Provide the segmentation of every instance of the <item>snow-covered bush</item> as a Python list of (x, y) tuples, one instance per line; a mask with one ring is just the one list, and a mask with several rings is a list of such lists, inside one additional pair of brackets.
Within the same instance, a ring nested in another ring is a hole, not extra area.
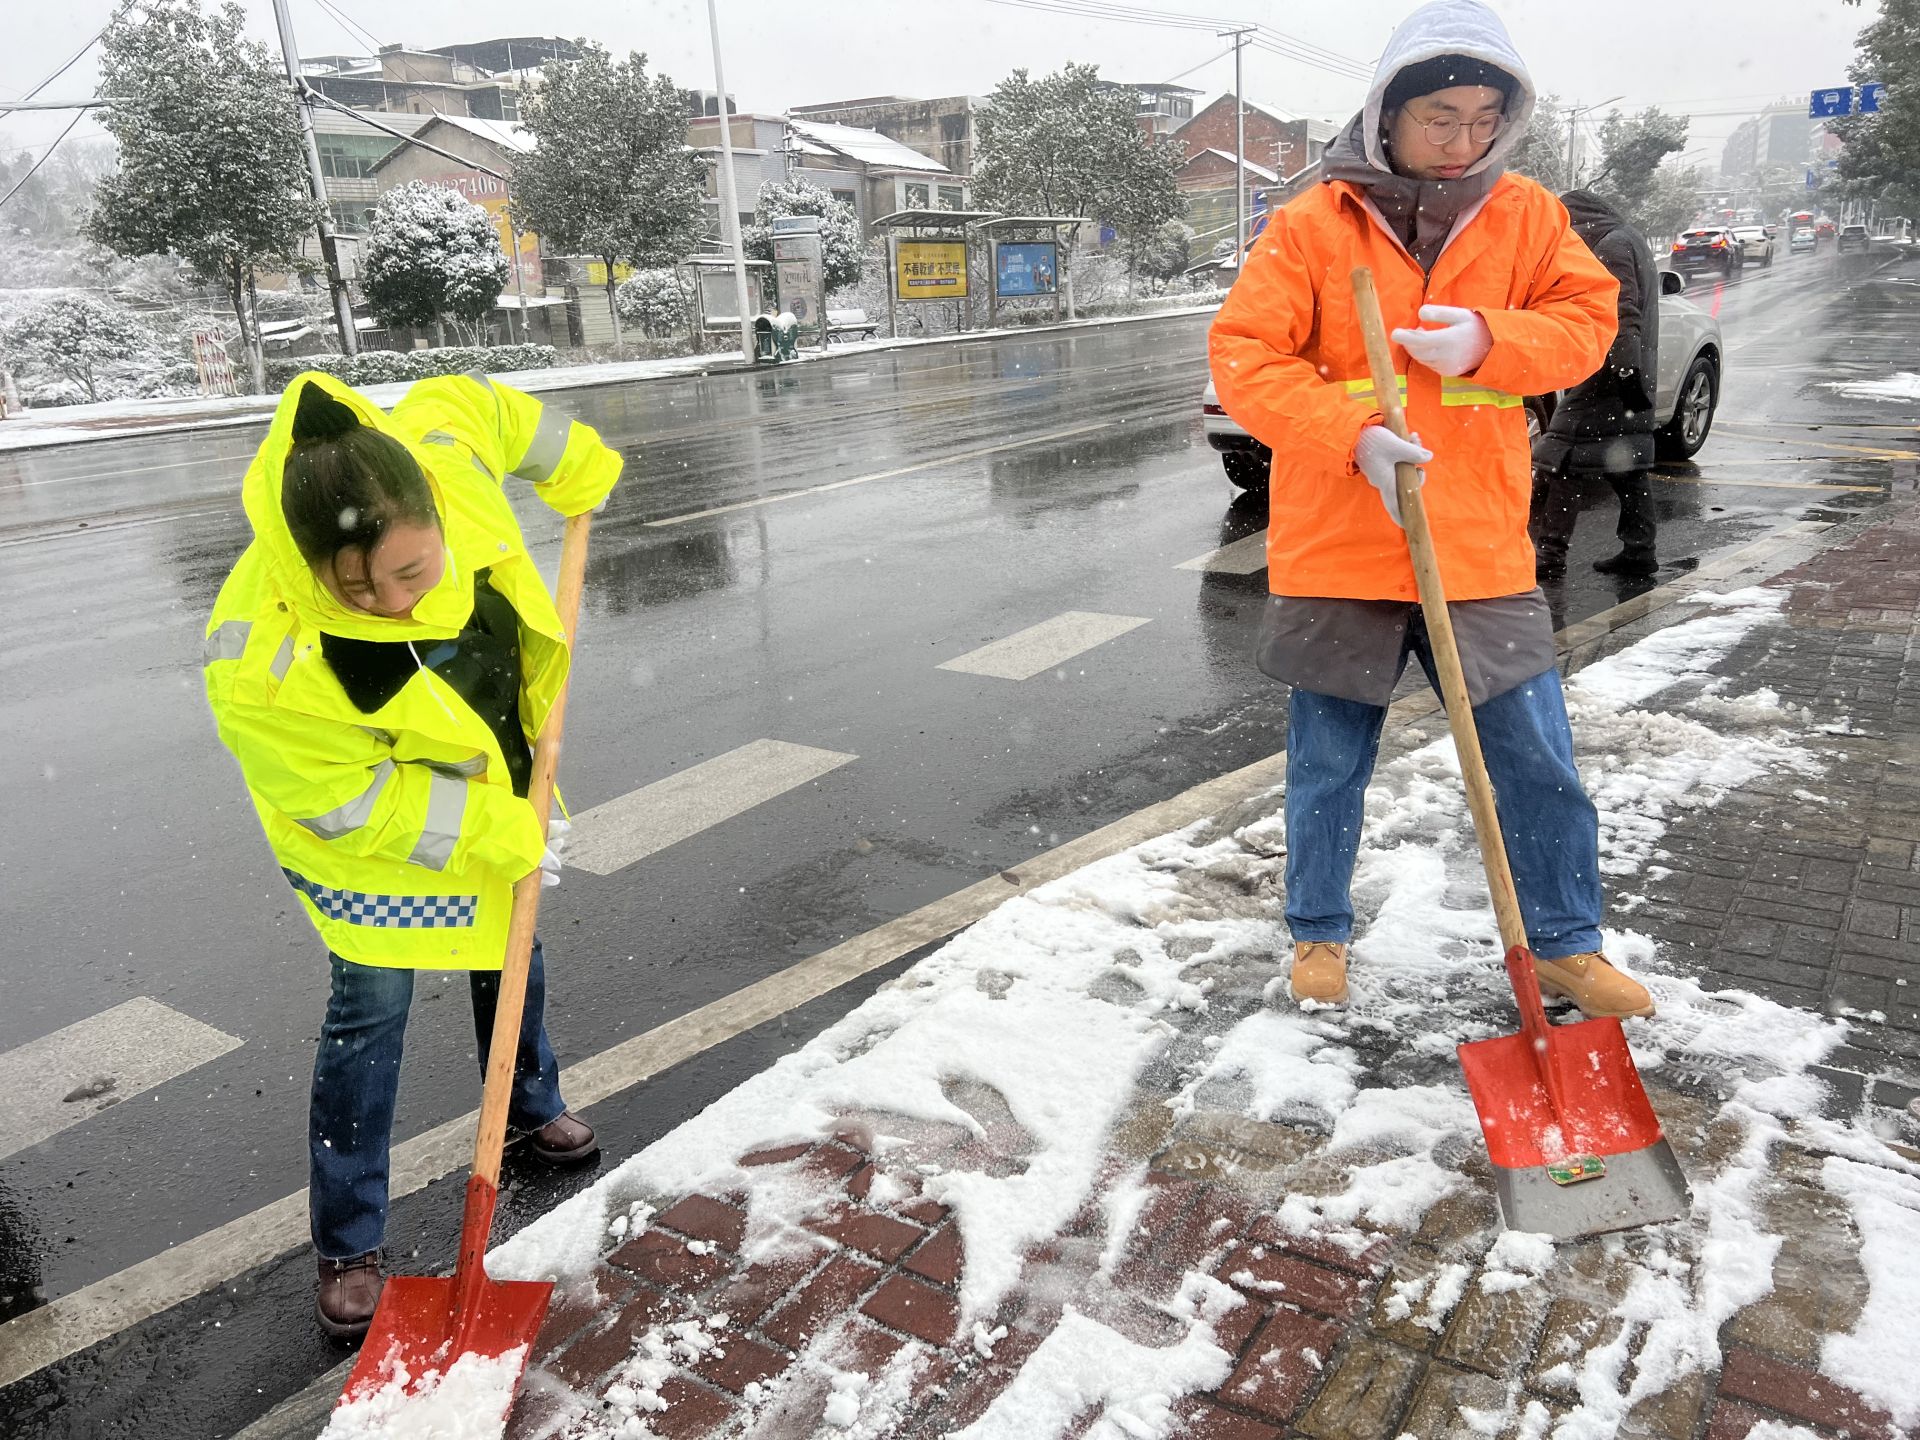
[(269, 390), (280, 391), (297, 375), (308, 370), (322, 371), (355, 386), (411, 381), (432, 376), (473, 372), (496, 373), (553, 367), (557, 353), (552, 346), (527, 344), (484, 347), (457, 346), (408, 351), (366, 351), (351, 359), (334, 353), (270, 360), (266, 366)]
[(389, 327), (425, 327), (451, 320), (473, 333), (494, 307), (511, 271), (489, 214), (453, 190), (414, 180), (383, 195), (372, 219), (362, 280), (369, 309)]
[(190, 364), (135, 314), (84, 291), (53, 291), (25, 305), (5, 327), (3, 341), (28, 404), (68, 404), (140, 396), (190, 393), (194, 383)]
[(616, 304), (622, 319), (637, 326), (649, 337), (665, 337), (685, 333), (691, 320), (691, 296), (679, 270), (669, 267), (639, 269), (616, 289)]

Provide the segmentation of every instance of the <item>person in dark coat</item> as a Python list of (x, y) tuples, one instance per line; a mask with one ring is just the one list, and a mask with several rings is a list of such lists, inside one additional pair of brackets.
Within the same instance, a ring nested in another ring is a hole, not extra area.
[(1611, 574), (1650, 575), (1658, 568), (1655, 543), (1656, 526), (1648, 472), (1655, 458), (1659, 276), (1646, 238), (1617, 210), (1591, 191), (1573, 190), (1562, 196), (1576, 232), (1620, 283), (1618, 335), (1601, 370), (1567, 392), (1533, 447), (1534, 470), (1533, 527), (1538, 577), (1551, 580), (1564, 575), (1567, 551), (1577, 517), (1581, 483), (1586, 477), (1605, 476), (1619, 497), (1618, 554), (1595, 562), (1595, 569)]

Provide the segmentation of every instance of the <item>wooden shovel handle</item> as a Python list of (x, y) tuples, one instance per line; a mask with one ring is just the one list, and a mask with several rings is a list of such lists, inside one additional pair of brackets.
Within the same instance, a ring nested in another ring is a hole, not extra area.
[[(493, 1187), (497, 1185), (501, 1162), (534, 934), (542, 892), (541, 871), (537, 868), (516, 883), (507, 946), (500, 978), (471, 1173)], [(557, 600), (558, 613), (570, 646), (577, 656), (577, 628), (592, 512), (569, 517), (564, 535)], [(570, 686), (562, 685), (535, 744), (528, 797), (545, 833), (549, 819)]]
[[(1395, 471), (1401, 514), (1448, 720), (1456, 744), (1467, 795), (1504, 949), (1526, 948), (1526, 933), (1497, 816), (1495, 799), (1478, 736), (1414, 464), (1400, 464)], [(1352, 272), (1351, 282), (1376, 398), (1388, 428), (1403, 439), (1411, 439), (1399, 393), (1390, 347), (1370, 269), (1360, 266)], [(1538, 1009), (1537, 990), (1531, 992)]]

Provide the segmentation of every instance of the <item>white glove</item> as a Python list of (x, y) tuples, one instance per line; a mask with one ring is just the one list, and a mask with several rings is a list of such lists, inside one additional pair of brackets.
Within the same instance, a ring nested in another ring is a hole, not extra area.
[[(1419, 445), (1417, 436), (1410, 442), (1402, 439), (1383, 424), (1370, 424), (1362, 430), (1355, 446), (1354, 459), (1356, 465), (1378, 492), (1391, 519), (1403, 528), (1396, 477), (1396, 466), (1401, 463), (1420, 465), (1433, 461), (1433, 454)], [(1415, 489), (1424, 484), (1424, 470), (1416, 470)]]
[(1486, 358), (1494, 342), (1486, 320), (1473, 310), (1441, 305), (1424, 305), (1418, 313), (1422, 321), (1442, 328), (1434, 329), (1394, 329), (1392, 339), (1406, 349), (1412, 358), (1443, 376), (1461, 376), (1475, 371)]
[(547, 840), (549, 848), (557, 855), (563, 855), (567, 844), (567, 839), (572, 828), (571, 823), (564, 818), (552, 817), (549, 821)]
[(540, 862), (542, 888), (559, 885), (561, 876), (562, 861), (550, 844), (544, 851)]

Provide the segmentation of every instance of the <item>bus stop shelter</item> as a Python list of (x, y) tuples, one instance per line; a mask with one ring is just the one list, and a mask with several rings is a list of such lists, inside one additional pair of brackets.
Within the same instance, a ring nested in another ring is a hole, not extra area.
[(971, 250), (969, 225), (993, 218), (993, 212), (938, 210), (904, 210), (875, 219), (872, 230), (885, 236), (888, 260), (888, 321), (890, 337), (898, 337), (898, 305), (934, 302), (957, 302), (960, 306), (960, 329), (971, 329), (972, 303), (969, 287)]
[[(1064, 254), (1070, 252), (1079, 227), (1088, 222), (1085, 217), (1049, 216), (994, 216), (975, 221), (970, 230), (987, 241), (988, 255), (987, 280), (989, 307), (989, 328), (995, 328), (1001, 300), (1052, 297), (1055, 321), (1061, 319), (1062, 293), (1066, 298), (1067, 319), (1073, 318), (1071, 276), (1062, 262)], [(1064, 243), (1059, 232), (1068, 231)]]
[[(684, 263), (693, 276), (698, 308), (699, 335), (726, 334), (737, 338), (742, 324), (755, 316), (737, 316), (738, 301), (735, 288), (734, 263), (731, 257), (704, 255), (689, 258)], [(749, 307), (757, 313), (766, 306), (766, 288), (775, 269), (771, 261), (745, 260)]]

